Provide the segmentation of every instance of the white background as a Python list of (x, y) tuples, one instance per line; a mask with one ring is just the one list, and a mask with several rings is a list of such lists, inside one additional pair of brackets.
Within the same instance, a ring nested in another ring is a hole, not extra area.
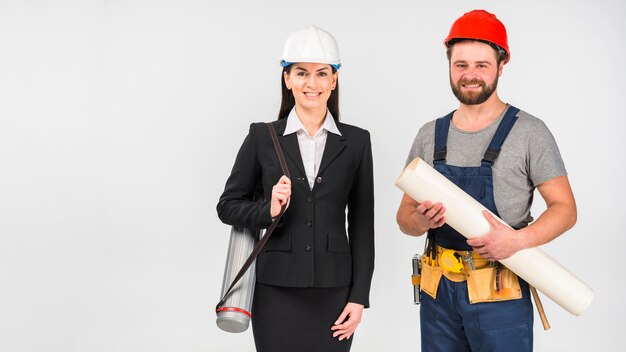
[[(239, 335), (224, 333), (215, 326), (213, 309), (219, 295), (230, 228), (219, 221), (214, 209), (250, 122), (274, 120), (279, 107), (280, 52), (289, 32), (312, 23), (333, 33), (340, 45), (344, 65), (340, 72), (342, 121), (368, 129), (372, 134), (375, 169), (377, 256), (371, 302), (355, 338), (353, 351), (419, 351), (419, 308), (412, 305), (410, 257), (423, 247), (423, 240), (401, 235), (394, 220), (401, 192), (393, 186), (419, 126), (454, 109), (458, 103), (450, 92), (443, 40), (454, 20), (468, 10), (482, 7), (496, 13), (508, 28), (512, 59), (500, 79), (499, 94), (505, 100), (545, 120), (559, 142), (578, 204), (578, 225), (543, 249), (594, 288), (595, 300), (585, 314), (576, 318), (543, 296), (552, 329), (544, 333), (536, 316), (535, 350), (603, 351), (621, 348), (626, 320), (624, 300), (624, 185), (625, 161), (626, 5), (621, 1), (327, 1), (305, 2), (283, 1), (0, 1), (0, 351), (254, 351), (251, 330)], [(536, 198), (535, 216), (545, 209), (540, 197)]]

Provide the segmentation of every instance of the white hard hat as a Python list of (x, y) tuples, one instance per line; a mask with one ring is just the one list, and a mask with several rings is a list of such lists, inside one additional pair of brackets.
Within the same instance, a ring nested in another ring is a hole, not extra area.
[(298, 30), (290, 35), (285, 43), (281, 61), (281, 65), (285, 67), (296, 62), (308, 62), (329, 64), (338, 70), (341, 65), (339, 55), (339, 49), (336, 40), (331, 34), (324, 30), (312, 25)]

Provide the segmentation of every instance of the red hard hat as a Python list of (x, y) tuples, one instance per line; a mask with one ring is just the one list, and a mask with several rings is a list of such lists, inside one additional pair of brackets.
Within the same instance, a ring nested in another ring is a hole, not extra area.
[(486, 41), (497, 45), (504, 49), (507, 54), (507, 58), (504, 63), (506, 64), (510, 58), (510, 53), (508, 45), (507, 35), (505, 26), (497, 19), (495, 15), (483, 10), (474, 10), (464, 14), (454, 22), (447, 37), (444, 42), (447, 48), (449, 42), (454, 39), (474, 39)]

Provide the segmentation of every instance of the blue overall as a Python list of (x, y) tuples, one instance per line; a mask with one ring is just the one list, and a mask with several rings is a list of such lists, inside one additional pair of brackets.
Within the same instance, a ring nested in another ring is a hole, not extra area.
[[(436, 351), (448, 352), (459, 351), (532, 351), (533, 337), (533, 313), (528, 284), (520, 279), (522, 298), (515, 300), (469, 304), (467, 282), (453, 282), (442, 276), (438, 289), (436, 301), (428, 295), (422, 295), (422, 306), (420, 310), (422, 347), (423, 352)], [(494, 200), (492, 171), (491, 167), (499, 154), (502, 144), (516, 121), (519, 109), (510, 106), (504, 116), (481, 162), (481, 167), (459, 167), (445, 164), (447, 137), (453, 112), (436, 121), (435, 135), (434, 168), (453, 182), (495, 214), (499, 215)], [(429, 230), (428, 236), (431, 244), (457, 250), (471, 250), (464, 237), (446, 224), (439, 228)]]

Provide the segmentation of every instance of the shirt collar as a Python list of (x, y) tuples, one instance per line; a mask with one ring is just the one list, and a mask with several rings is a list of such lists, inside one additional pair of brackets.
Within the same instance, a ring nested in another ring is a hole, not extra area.
[[(287, 119), (287, 123), (284, 131), (283, 136), (296, 132), (300, 130), (305, 130), (303, 125), (299, 119), (296, 112), (295, 106), (291, 111)], [(341, 134), (330, 111), (327, 111), (327, 114), (323, 123), (320, 129), (324, 129), (327, 131), (341, 136)]]

